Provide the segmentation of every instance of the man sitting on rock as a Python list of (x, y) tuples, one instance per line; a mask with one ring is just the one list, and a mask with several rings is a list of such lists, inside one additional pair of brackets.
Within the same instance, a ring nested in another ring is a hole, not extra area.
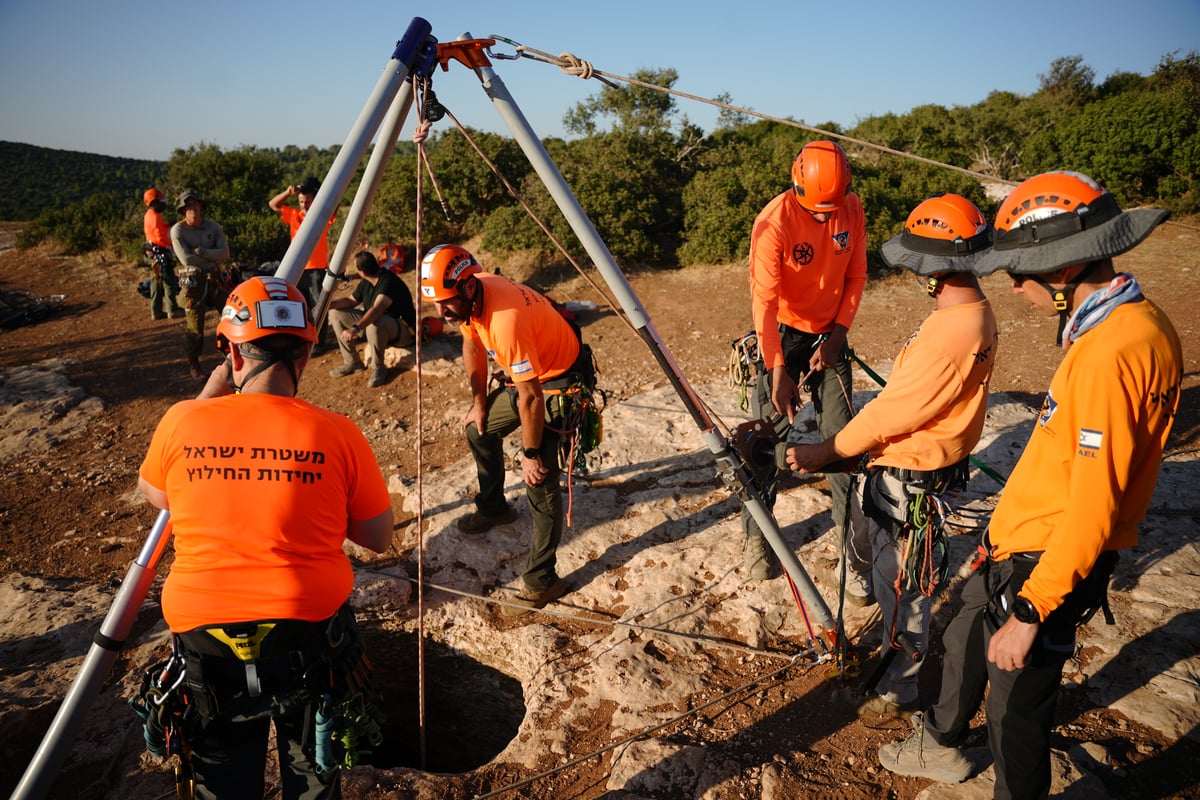
[(393, 273), (382, 269), (373, 254), (362, 250), (355, 257), (356, 267), (361, 279), (351, 295), (334, 299), (330, 304), (329, 319), (344, 363), (330, 371), (331, 376), (341, 378), (365, 369), (354, 348), (355, 341), (366, 336), (372, 369), (368, 385), (373, 389), (387, 383), (389, 376), (384, 360), (384, 349), (390, 345), (408, 346), (414, 343), (415, 309), (411, 293), (404, 281)]

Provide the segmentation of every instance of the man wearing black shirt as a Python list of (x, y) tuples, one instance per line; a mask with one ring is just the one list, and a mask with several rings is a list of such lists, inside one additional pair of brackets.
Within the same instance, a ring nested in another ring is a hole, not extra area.
[(405, 283), (395, 274), (380, 267), (374, 255), (363, 250), (355, 255), (356, 266), (361, 279), (350, 296), (334, 299), (330, 304), (329, 320), (344, 362), (329, 373), (340, 378), (365, 369), (354, 348), (354, 342), (365, 335), (372, 367), (368, 386), (374, 388), (384, 385), (389, 377), (384, 361), (384, 349), (390, 345), (408, 346), (414, 343), (416, 316), (411, 292)]

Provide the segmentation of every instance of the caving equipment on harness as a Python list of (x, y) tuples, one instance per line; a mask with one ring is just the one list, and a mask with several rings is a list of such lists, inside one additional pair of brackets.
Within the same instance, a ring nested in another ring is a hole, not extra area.
[(739, 409), (744, 412), (749, 411), (750, 393), (763, 369), (763, 363), (756, 332), (752, 331), (733, 341), (729, 367), (729, 383), (737, 395), (739, 403)]
[(185, 685), (186, 667), (182, 653), (176, 648), (170, 658), (146, 670), (137, 694), (128, 703), (143, 723), (143, 735), (147, 751), (160, 759), (179, 756), (174, 768), (177, 794), (181, 800), (193, 800), (195, 789), (195, 781), (191, 758), (191, 740), (199, 735), (202, 725), (200, 716)]

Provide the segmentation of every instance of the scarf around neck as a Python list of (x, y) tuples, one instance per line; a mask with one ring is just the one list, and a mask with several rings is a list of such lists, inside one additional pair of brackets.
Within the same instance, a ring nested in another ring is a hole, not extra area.
[(1106, 289), (1097, 290), (1088, 296), (1067, 321), (1062, 339), (1064, 350), (1085, 333), (1103, 322), (1115, 308), (1124, 303), (1137, 302), (1143, 299), (1139, 284), (1131, 273), (1118, 273)]

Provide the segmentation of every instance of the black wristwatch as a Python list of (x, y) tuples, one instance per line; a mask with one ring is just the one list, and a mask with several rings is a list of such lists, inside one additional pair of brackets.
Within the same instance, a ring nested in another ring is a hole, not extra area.
[(528, 459), (536, 459), (540, 456), (540, 452), (538, 448), (524, 448), (523, 453), (524, 457)]
[(1040, 624), (1041, 618), (1036, 608), (1031, 601), (1024, 597), (1018, 596), (1013, 603), (1013, 614), (1019, 622), (1030, 624)]

